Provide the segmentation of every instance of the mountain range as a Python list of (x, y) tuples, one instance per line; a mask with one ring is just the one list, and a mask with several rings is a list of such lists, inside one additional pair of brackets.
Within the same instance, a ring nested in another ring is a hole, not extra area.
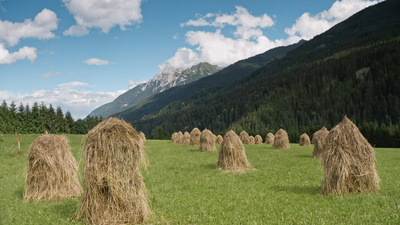
[(97, 108), (88, 115), (90, 116), (96, 116), (104, 118), (132, 107), (151, 96), (155, 94), (160, 93), (172, 87), (188, 84), (201, 78), (208, 76), (217, 72), (222, 69), (220, 67), (204, 62), (191, 67), (191, 68), (184, 70), (170, 66), (164, 69), (147, 82), (139, 84), (116, 98), (113, 102), (108, 103)]
[[(301, 133), (306, 132), (310, 135), (323, 126), (330, 128), (339, 123), (345, 114), (359, 126), (361, 130), (371, 143), (378, 146), (384, 143), (400, 143), (397, 137), (400, 130), (400, 0), (387, 0), (358, 12), (346, 20), (308, 41), (289, 46), (273, 49), (263, 54), (233, 64), (212, 75), (186, 85), (177, 86), (150, 97), (132, 107), (113, 115), (120, 117), (130, 122), (139, 130), (154, 138), (168, 138), (172, 132), (190, 130), (196, 127), (202, 129), (207, 128), (216, 133), (223, 133), (230, 129), (237, 131), (245, 130), (252, 135), (259, 134), (265, 136), (267, 132), (274, 132), (280, 128), (286, 129), (292, 142), (296, 142)], [(281, 52), (279, 56), (274, 53)]]

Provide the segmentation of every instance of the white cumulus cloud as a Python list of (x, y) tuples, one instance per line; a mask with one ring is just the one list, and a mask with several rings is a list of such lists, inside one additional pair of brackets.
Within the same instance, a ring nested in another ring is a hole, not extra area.
[(128, 82), (128, 86), (130, 90), (131, 89), (135, 87), (140, 84), (146, 83), (146, 81), (140, 81), (136, 82), (138, 81), (129, 80)]
[(37, 58), (37, 49), (33, 47), (28, 47), (26, 46), (19, 49), (18, 52), (14, 52), (10, 53), (4, 46), (5, 45), (0, 44), (0, 65), (3, 64), (10, 64), (14, 63), (19, 60), (27, 59), (32, 62)]
[[(214, 32), (198, 31), (188, 31), (185, 36), (188, 44), (195, 47), (195, 49), (182, 47), (176, 51), (175, 55), (159, 66), (161, 70), (170, 65), (171, 66), (184, 69), (201, 62), (208, 62), (223, 67), (231, 64), (239, 60), (267, 51), (268, 49), (282, 45), (282, 41), (271, 41), (264, 35), (262, 29), (273, 26), (274, 22), (272, 18), (266, 14), (259, 16), (254, 16), (245, 8), (240, 6), (236, 6), (236, 12), (229, 14), (218, 14), (208, 13), (203, 16), (199, 16), (194, 20), (190, 20), (181, 24), (181, 27), (192, 26), (208, 26), (217, 28)], [(227, 37), (223, 34), (222, 29), (227, 26), (231, 26), (235, 27), (234, 38)]]
[(109, 63), (109, 61), (100, 59), (98, 58), (91, 58), (89, 59), (84, 61), (84, 63), (85, 63), (89, 65), (98, 65), (96, 66), (104, 65), (108, 65)]
[(37, 58), (37, 48), (25, 46), (18, 49), (20, 50), (11, 53), (7, 50), (7, 46), (11, 47), (17, 45), (21, 39), (34, 38), (42, 40), (54, 38), (56, 36), (52, 31), (57, 29), (57, 25), (58, 19), (56, 14), (52, 11), (44, 8), (41, 12), (36, 15), (34, 19), (25, 19), (24, 22), (13, 22), (5, 20), (6, 21), (0, 20), (0, 64), (11, 64), (17, 61), (26, 59), (32, 62)]
[(57, 25), (58, 19), (56, 14), (52, 11), (44, 8), (41, 12), (36, 15), (33, 21), (30, 19), (25, 19), (25, 21), (21, 23), (16, 22), (4, 21), (0, 20), (0, 43), (4, 43), (9, 46), (13, 46), (17, 44), (21, 39), (26, 38), (34, 38), (43, 40), (46, 39), (50, 39), (55, 37), (55, 35), (52, 31), (57, 29)]
[(288, 40), (292, 43), (302, 39), (309, 40), (315, 36), (322, 33), (326, 31), (338, 23), (340, 23), (359, 11), (367, 7), (381, 2), (380, 0), (376, 1), (377, 0), (343, 0), (341, 1), (335, 1), (329, 10), (325, 10), (315, 15), (311, 15), (311, 14), (307, 12), (301, 15), (296, 21), (290, 28), (286, 28), (285, 31), (289, 36)]
[(76, 81), (71, 81), (73, 82), (63, 83), (58, 85), (58, 87), (63, 88), (69, 88), (80, 87), (89, 86), (89, 84), (87, 83)]
[(75, 25), (64, 32), (64, 35), (70, 35), (75, 36), (84, 35), (89, 32), (86, 28), (100, 28), (104, 33), (108, 33), (110, 29), (116, 26), (119, 26), (121, 30), (125, 30), (126, 27), (137, 23), (141, 23), (142, 19), (141, 8), (141, 4), (142, 0), (112, 0), (114, 1), (106, 0), (63, 0), (70, 13), (73, 14), (77, 25)]
[(237, 29), (234, 34), (238, 37), (248, 39), (252, 37), (256, 38), (262, 35), (261, 27), (262, 28), (270, 27), (274, 25), (274, 22), (272, 18), (266, 14), (258, 17), (250, 14), (246, 8), (240, 6), (236, 6), (236, 11), (232, 14), (215, 14), (209, 13), (202, 17), (181, 24), (181, 27), (186, 26), (210, 26), (217, 27), (221, 28), (227, 26), (225, 25), (235, 26)]
[(80, 25), (74, 25), (69, 28), (69, 29), (64, 31), (63, 34), (66, 36), (83, 36), (89, 34), (89, 30), (85, 27)]
[(73, 82), (65, 83), (58, 85), (58, 88), (50, 89), (43, 89), (37, 90), (32, 93), (16, 94), (7, 90), (0, 90), (0, 98), (5, 100), (9, 103), (14, 100), (17, 105), (20, 103), (27, 104), (31, 106), (36, 102), (40, 103), (51, 104), (54, 106), (60, 106), (65, 114), (69, 110), (75, 119), (84, 118), (92, 111), (96, 108), (102, 105), (112, 101), (117, 97), (127, 91), (125, 90), (120, 90), (113, 92), (102, 92), (88, 91), (82, 88), (90, 86), (90, 84), (76, 81)]

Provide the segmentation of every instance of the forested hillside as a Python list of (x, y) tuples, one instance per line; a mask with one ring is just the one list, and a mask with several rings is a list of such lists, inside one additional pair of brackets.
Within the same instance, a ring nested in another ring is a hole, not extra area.
[(244, 60), (239, 61), (225, 68), (214, 74), (189, 84), (175, 87), (153, 96), (145, 100), (133, 107), (119, 113), (115, 114), (111, 116), (121, 117), (129, 121), (135, 121), (147, 116), (156, 114), (165, 107), (174, 107), (174, 102), (187, 100), (192, 96), (196, 96), (202, 93), (206, 93), (210, 90), (230, 86), (236, 82), (241, 80), (249, 75), (253, 72), (274, 61), (274, 60), (283, 58), (286, 54), (302, 45), (305, 41), (300, 41), (300, 42), (292, 45), (276, 48)]
[[(156, 138), (167, 138), (171, 132), (179, 130), (190, 130), (194, 127), (210, 129), (217, 133), (224, 133), (230, 128), (238, 132), (244, 129), (251, 134), (260, 134), (264, 137), (267, 132), (274, 132), (280, 128), (287, 129), (292, 142), (297, 142), (300, 134), (305, 131), (310, 134), (324, 126), (330, 128), (339, 123), (345, 114), (356, 123), (370, 142), (377, 146), (400, 146), (400, 100), (400, 28), (400, 1), (389, 0), (359, 12), (326, 32), (303, 44), (282, 58), (278, 59), (255, 71), (249, 76), (242, 80), (221, 88), (214, 87), (201, 89), (186, 99), (178, 99), (154, 112), (148, 106), (157, 104), (157, 99), (123, 115), (139, 129)], [(158, 98), (169, 98), (166, 96)]]

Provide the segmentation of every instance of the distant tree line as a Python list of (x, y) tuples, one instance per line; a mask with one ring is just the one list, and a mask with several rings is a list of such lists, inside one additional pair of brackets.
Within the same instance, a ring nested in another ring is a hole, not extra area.
[(18, 108), (13, 100), (9, 106), (4, 99), (0, 107), (0, 133), (21, 134), (38, 134), (46, 132), (56, 134), (85, 134), (100, 122), (102, 121), (102, 118), (90, 116), (83, 120), (79, 119), (75, 121), (69, 111), (64, 114), (60, 106), (55, 108), (50, 104), (49, 107), (43, 103), (39, 104), (34, 102), (33, 106), (29, 106), (28, 104), (24, 105), (21, 102)]

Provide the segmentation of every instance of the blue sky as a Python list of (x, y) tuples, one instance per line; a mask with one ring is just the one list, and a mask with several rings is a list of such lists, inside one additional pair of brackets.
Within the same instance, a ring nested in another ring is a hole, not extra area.
[(221, 66), (225, 66), (275, 47), (294, 43), (302, 39), (308, 40), (347, 18), (359, 10), (379, 2), (374, 0), (312, 0), (306, 1), (284, 0), (196, 0), (144, 0), (0, 0), (0, 100), (31, 105), (36, 102), (61, 106), (64, 111), (70, 111), (75, 119), (83, 118), (94, 109), (101, 105), (111, 101), (137, 83), (147, 81), (165, 67), (172, 66), (179, 68), (186, 68), (204, 61)]

